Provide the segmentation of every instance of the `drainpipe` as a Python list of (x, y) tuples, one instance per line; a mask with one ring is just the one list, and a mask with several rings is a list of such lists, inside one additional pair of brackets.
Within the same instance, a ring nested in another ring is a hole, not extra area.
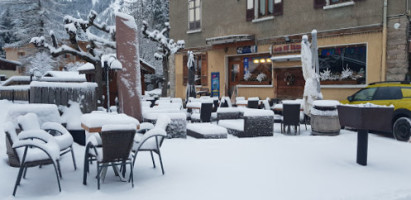
[(385, 81), (386, 79), (386, 73), (387, 67), (386, 63), (387, 51), (387, 0), (384, 0), (383, 15), (383, 29), (382, 48), (382, 61), (381, 66), (380, 79), (381, 81)]

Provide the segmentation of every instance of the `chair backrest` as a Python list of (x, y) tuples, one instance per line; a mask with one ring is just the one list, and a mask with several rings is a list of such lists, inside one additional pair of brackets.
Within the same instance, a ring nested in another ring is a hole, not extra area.
[(40, 125), (38, 118), (38, 116), (34, 113), (28, 113), (25, 115), (19, 116), (17, 119), (18, 123), (22, 130), (36, 130), (41, 128)]
[(214, 99), (213, 102), (213, 107), (212, 112), (216, 112), (219, 105), (218, 104), (218, 99)]
[(263, 102), (264, 108), (266, 110), (271, 110), (271, 108), (269, 104), (269, 102), (270, 101), (266, 100), (261, 101)]
[(213, 105), (212, 103), (202, 103), (200, 113), (200, 118), (201, 122), (210, 122), (212, 109)]
[(21, 151), (23, 149), (16, 149), (12, 148), (13, 144), (18, 141), (18, 139), (16, 131), (14, 126), (12, 122), (8, 122), (4, 124), (4, 131), (6, 135), (6, 143), (7, 153), (9, 161), (9, 164), (14, 167), (18, 167), (20, 166), (20, 162), (19, 155), (17, 151), (17, 150)]
[(247, 105), (248, 108), (258, 108), (258, 105), (259, 101), (257, 100), (248, 100)]
[(134, 127), (134, 129), (125, 129), (121, 130), (120, 128), (116, 129), (106, 129), (104, 125), (101, 133), (102, 145), (102, 149), (103, 153), (102, 160), (103, 163), (109, 162), (120, 161), (128, 159), (131, 149), (133, 145), (134, 137), (136, 131)]
[(283, 104), (283, 123), (286, 125), (298, 125), (300, 121), (300, 104)]

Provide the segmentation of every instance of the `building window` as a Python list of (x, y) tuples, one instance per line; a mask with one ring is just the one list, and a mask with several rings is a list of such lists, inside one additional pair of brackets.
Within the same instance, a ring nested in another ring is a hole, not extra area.
[(19, 57), (24, 57), (25, 56), (25, 52), (18, 52), (18, 57), (21, 58)]
[(360, 45), (341, 46), (335, 47), (327, 47), (319, 49), (319, 54), (320, 74), (321, 84), (347, 84), (351, 85), (356, 84), (366, 84), (366, 75), (367, 65), (366, 61), (367, 53), (367, 48), (365, 44)]
[(201, 28), (201, 0), (189, 0), (188, 3), (189, 4), (188, 8), (189, 12), (188, 16), (189, 22), (189, 30), (196, 30)]
[(327, 2), (330, 6), (331, 5), (347, 2), (351, 1), (353, 0), (329, 0), (329, 3)]
[[(354, 5), (354, 2), (359, 1), (365, 1), (363, 0), (314, 0), (314, 8), (319, 9), (317, 8), (322, 8), (326, 9), (327, 7), (331, 7), (331, 8), (335, 7), (339, 7), (338, 4), (342, 4), (340, 5), (343, 6)], [(344, 5), (345, 4), (347, 5)]]
[(275, 16), (282, 15), (283, 11), (283, 0), (247, 0), (246, 20), (248, 21), (252, 21), (253, 19), (262, 18), (270, 16)]

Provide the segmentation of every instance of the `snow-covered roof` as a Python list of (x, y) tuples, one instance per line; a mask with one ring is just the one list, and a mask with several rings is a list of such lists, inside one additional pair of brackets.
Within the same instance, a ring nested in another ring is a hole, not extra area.
[(301, 54), (295, 54), (297, 55), (293, 55), (277, 56), (272, 56), (271, 59), (273, 62), (279, 62), (294, 61), (300, 61), (301, 59)]
[(88, 62), (78, 68), (77, 71), (82, 72), (84, 71), (95, 70), (95, 66), (91, 63)]
[(20, 66), (22, 65), (21, 62), (9, 60), (2, 58), (0, 58), (0, 62), (1, 61), (13, 64)]
[[(33, 81), (56, 82), (86, 82), (86, 80), (85, 76), (83, 77), (44, 77), (44, 76), (39, 79), (37, 79), (34, 75), (32, 78)], [(2, 82), (2, 86), (19, 85), (25, 85), (23, 84), (29, 85), (30, 83), (30, 76), (13, 76), (9, 78), (6, 81)]]
[(236, 35), (230, 35), (215, 37), (210, 38), (206, 38), (206, 43), (210, 45), (223, 44), (239, 42), (244, 41), (250, 41), (254, 40), (254, 35), (246, 34), (240, 34)]
[(80, 82), (85, 82), (86, 80), (86, 78), (84, 74), (79, 74), (78, 72), (74, 71), (47, 71), (43, 76), (43, 78), (51, 77), (58, 78), (64, 80), (68, 80)]
[(144, 70), (150, 72), (155, 73), (155, 69), (153, 65), (152, 65), (143, 59), (141, 57), (139, 60), (142, 65), (140, 66), (142, 66), (142, 70)]

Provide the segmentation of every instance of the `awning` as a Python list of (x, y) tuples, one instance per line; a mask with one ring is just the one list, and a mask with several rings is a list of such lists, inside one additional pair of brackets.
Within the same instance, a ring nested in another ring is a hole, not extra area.
[(254, 39), (254, 35), (246, 34), (242, 34), (238, 35), (231, 35), (216, 37), (210, 38), (206, 38), (206, 42), (209, 46), (210, 45), (226, 44), (233, 43), (247, 41), (253, 41)]
[(293, 55), (277, 56), (272, 56), (271, 58), (272, 62), (279, 62), (296, 61), (301, 61), (301, 55), (299, 54), (295, 54), (297, 55)]

